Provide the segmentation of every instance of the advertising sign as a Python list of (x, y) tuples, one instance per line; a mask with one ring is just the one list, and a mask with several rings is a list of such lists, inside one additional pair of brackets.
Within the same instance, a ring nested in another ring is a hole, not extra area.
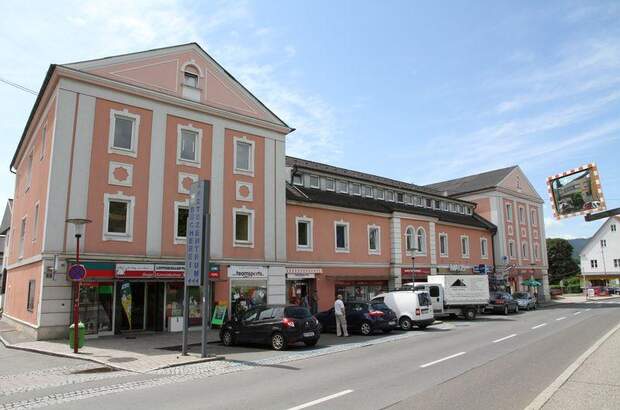
[(156, 266), (153, 264), (116, 264), (115, 275), (116, 277), (125, 278), (150, 278), (155, 276), (154, 270)]
[(226, 318), (227, 306), (226, 304), (219, 304), (215, 306), (212, 318), (211, 324), (214, 325), (219, 325), (221, 326)]
[(121, 286), (121, 304), (123, 308), (127, 318), (130, 331), (132, 328), (132, 319), (131, 321), (132, 313), (132, 297), (131, 286), (130, 282), (124, 282)]
[(582, 215), (605, 210), (606, 206), (602, 190), (598, 171), (595, 164), (589, 164), (547, 178), (547, 186), (553, 214), (556, 219), (560, 219), (573, 216)]
[(155, 277), (160, 278), (183, 278), (185, 269), (185, 265), (165, 264), (155, 264)]
[(268, 275), (268, 267), (262, 266), (232, 266), (232, 265), (228, 267), (228, 277), (231, 279), (267, 279)]
[(205, 212), (204, 193), (204, 185), (203, 180), (192, 184), (190, 191), (189, 210), (187, 221), (187, 227), (185, 281), (185, 286), (200, 286), (203, 260), (203, 236), (204, 232), (203, 221), (203, 216)]

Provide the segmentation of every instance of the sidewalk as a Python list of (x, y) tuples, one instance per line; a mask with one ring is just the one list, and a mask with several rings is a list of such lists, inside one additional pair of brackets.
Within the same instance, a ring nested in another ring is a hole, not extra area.
[(541, 408), (547, 410), (594, 409), (620, 409), (620, 329), (618, 329), (607, 339), (579, 366)]

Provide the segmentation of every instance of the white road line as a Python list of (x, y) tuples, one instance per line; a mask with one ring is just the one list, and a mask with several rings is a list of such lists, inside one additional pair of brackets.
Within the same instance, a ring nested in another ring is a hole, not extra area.
[(547, 325), (547, 323), (544, 323), (537, 325), (531, 328), (532, 330), (537, 329), (543, 327)]
[(299, 410), (307, 408), (324, 402), (330, 400), (349, 394), (353, 392), (355, 390), (352, 390), (348, 389), (331, 395), (320, 398), (316, 400), (299, 405), (295, 407), (290, 408), (287, 410)]
[(566, 317), (560, 317), (555, 319), (557, 320), (555, 321), (560, 321), (566, 319)]
[(466, 352), (461, 352), (454, 354), (440, 359), (435, 361), (424, 364), (419, 367), (421, 368), (425, 368), (444, 361), (460, 356), (466, 354)]
[(497, 343), (514, 337), (518, 335), (516, 334), (512, 334), (510, 335), (493, 341), (492, 343)]
[(583, 312), (579, 311), (572, 314), (575, 316), (578, 315), (582, 313)]

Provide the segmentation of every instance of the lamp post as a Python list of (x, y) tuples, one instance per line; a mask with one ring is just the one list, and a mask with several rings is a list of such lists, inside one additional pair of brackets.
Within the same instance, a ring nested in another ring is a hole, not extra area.
[[(81, 278), (72, 278), (74, 283), (74, 301), (73, 305), (74, 311), (73, 315), (74, 317), (74, 332), (73, 347), (74, 353), (78, 353), (78, 335), (79, 313), (80, 285)], [(82, 218), (70, 218), (65, 221), (74, 226), (76, 242), (76, 266), (80, 266), (79, 253), (80, 239), (84, 233), (85, 225), (93, 221)]]

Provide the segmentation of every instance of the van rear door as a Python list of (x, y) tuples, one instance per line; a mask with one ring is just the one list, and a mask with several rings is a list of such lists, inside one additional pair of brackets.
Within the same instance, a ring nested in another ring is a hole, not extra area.
[(431, 298), (432, 302), (433, 311), (437, 314), (438, 313), (443, 313), (444, 308), (443, 297), (443, 290), (440, 285), (430, 284), (428, 287), (428, 291)]

